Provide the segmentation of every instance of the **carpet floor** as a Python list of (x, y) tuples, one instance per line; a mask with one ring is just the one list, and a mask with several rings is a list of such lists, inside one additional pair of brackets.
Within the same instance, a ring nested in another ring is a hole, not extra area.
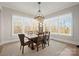
[(66, 53), (67, 51), (68, 53), (67, 48), (68, 45), (61, 42), (56, 41), (52, 40), (50, 40), (50, 45), (49, 46), (45, 46), (47, 47), (43, 49), (42, 48), (41, 46), (38, 52), (37, 52), (36, 48), (35, 50), (31, 50), (27, 45), (24, 50), (24, 54), (21, 53), (20, 47), (20, 43), (18, 42), (8, 44), (4, 45), (0, 48), (0, 55), (3, 56), (54, 56), (65, 55), (64, 52), (65, 54), (64, 50), (66, 50)]

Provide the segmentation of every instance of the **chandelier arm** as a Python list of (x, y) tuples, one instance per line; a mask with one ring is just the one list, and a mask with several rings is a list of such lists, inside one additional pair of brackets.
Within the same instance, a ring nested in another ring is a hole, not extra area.
[(38, 2), (38, 7), (39, 11), (38, 9), (39, 17), (41, 15), (40, 12), (41, 12), (40, 7), (41, 2)]

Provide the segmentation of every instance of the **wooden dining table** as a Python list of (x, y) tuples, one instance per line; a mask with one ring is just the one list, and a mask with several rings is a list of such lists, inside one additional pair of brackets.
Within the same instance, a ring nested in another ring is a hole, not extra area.
[(36, 34), (26, 34), (25, 36), (29, 38), (34, 38), (39, 36)]
[(28, 38), (31, 42), (31, 49), (34, 50), (35, 49), (34, 46), (34, 42), (38, 39), (38, 35), (36, 34), (28, 34), (30, 35), (27, 34), (25, 35), (27, 39)]

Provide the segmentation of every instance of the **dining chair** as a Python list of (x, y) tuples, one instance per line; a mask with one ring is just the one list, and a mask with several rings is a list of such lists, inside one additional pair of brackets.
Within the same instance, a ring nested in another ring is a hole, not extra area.
[(42, 45), (42, 50), (44, 47), (44, 42), (43, 44), (44, 40), (44, 33), (39, 33), (38, 36), (36, 43), (37, 51), (38, 53), (39, 49), (39, 45)]
[(50, 32), (45, 32), (44, 36), (45, 34), (45, 39), (44, 40), (46, 45), (47, 43), (49, 47), (49, 42), (50, 36)]
[(22, 55), (24, 52), (24, 46), (28, 45), (28, 47), (29, 47), (31, 43), (32, 42), (28, 40), (27, 42), (24, 41), (25, 35), (23, 34), (18, 34), (20, 41), (21, 45), (20, 46), (20, 51), (22, 46)]

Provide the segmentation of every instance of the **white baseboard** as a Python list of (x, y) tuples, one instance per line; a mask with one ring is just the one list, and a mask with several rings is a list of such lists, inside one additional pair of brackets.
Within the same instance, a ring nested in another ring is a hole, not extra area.
[(0, 46), (2, 46), (2, 45), (10, 43), (20, 41), (17, 39), (12, 40), (3, 42), (0, 43)]
[(52, 39), (55, 40), (68, 43), (76, 45), (79, 45), (79, 42), (78, 42), (71, 40), (67, 40), (55, 38)]

